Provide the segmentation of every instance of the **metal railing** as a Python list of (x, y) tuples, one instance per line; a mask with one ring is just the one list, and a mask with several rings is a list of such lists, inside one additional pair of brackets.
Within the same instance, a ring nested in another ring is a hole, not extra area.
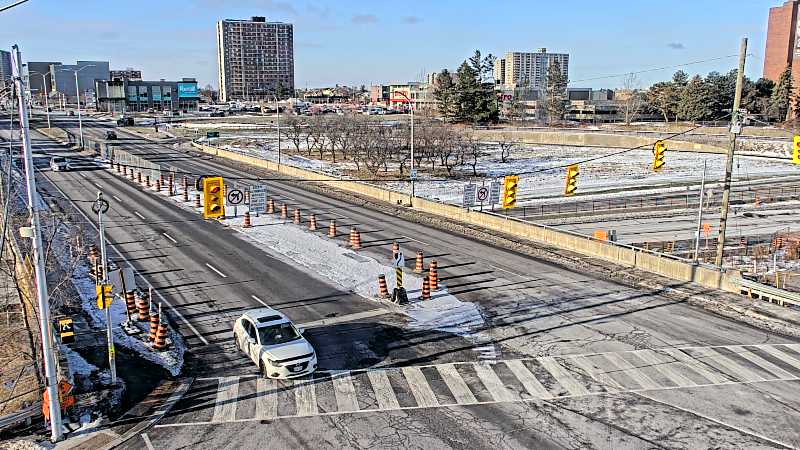
[(800, 306), (800, 293), (795, 293), (778, 288), (762, 284), (755, 281), (744, 279), (737, 279), (735, 282), (740, 285), (740, 293), (748, 296), (754, 298), (777, 303), (782, 306), (786, 304), (793, 306)]

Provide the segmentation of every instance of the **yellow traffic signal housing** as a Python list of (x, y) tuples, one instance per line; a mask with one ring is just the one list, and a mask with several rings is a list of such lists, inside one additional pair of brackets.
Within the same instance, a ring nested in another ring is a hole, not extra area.
[(224, 206), (224, 186), (222, 177), (209, 177), (203, 179), (204, 205), (204, 219), (221, 217), (225, 215)]
[(508, 209), (516, 207), (517, 196), (517, 192), (519, 177), (515, 175), (510, 176), (506, 176), (504, 179), (503, 189), (502, 206), (504, 209)]
[(794, 164), (800, 164), (800, 135), (796, 135), (793, 137), (792, 156), (792, 160)]
[(564, 193), (565, 196), (570, 196), (574, 195), (577, 190), (577, 178), (579, 174), (579, 167), (576, 163), (567, 167), (566, 181)]
[(664, 158), (665, 157), (666, 145), (664, 141), (660, 140), (654, 144), (653, 151), (653, 160), (652, 167), (653, 171), (657, 171), (661, 170), (665, 163)]
[(73, 318), (66, 317), (58, 320), (58, 326), (59, 336), (62, 343), (66, 344), (73, 343), (75, 338)]
[(96, 286), (96, 297), (98, 309), (104, 309), (108, 307), (112, 304), (113, 298), (112, 290), (113, 286), (110, 284), (100, 284)]

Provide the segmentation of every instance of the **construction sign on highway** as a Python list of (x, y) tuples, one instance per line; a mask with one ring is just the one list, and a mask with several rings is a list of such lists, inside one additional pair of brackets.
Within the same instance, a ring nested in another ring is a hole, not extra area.
[(251, 188), (250, 193), (250, 197), (249, 210), (251, 214), (254, 213), (259, 214), (266, 213), (266, 187), (263, 185), (256, 185)]
[(464, 192), (462, 206), (465, 208), (469, 208), (475, 206), (476, 194), (476, 184), (466, 184), (464, 188)]

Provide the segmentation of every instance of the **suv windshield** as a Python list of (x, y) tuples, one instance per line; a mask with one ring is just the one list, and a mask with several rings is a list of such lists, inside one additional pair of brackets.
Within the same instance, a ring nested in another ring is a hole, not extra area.
[(267, 346), (280, 344), (299, 339), (301, 336), (290, 322), (286, 322), (282, 323), (257, 328), (261, 345)]
[(60, 157), (54, 157), (52, 160), (53, 163), (61, 163), (65, 162), (65, 159)]

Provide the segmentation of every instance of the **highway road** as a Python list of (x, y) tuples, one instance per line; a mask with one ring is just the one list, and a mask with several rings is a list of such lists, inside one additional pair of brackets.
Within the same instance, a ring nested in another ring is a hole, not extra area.
[[(306, 211), (316, 211), (323, 223), (331, 217), (364, 230), (365, 249), (358, 256), (389, 261), (391, 242), (397, 240), (408, 254), (420, 249), (439, 260), (441, 280), (458, 299), (478, 304), (484, 323), (462, 336), (411, 328), (404, 317), (379, 302), (342, 291), (336, 284), (280, 256), (256, 248), (231, 230), (171, 204), (130, 181), (105, 171), (41, 172), (42, 189), (59, 189), (72, 199), (91, 199), (99, 188), (111, 199), (109, 240), (172, 304), (183, 334), (191, 346), (185, 375), (195, 377), (190, 389), (169, 414), (146, 433), (127, 442), (127, 448), (250, 448), (272, 445), (281, 448), (603, 448), (793, 447), (800, 444), (800, 426), (791, 418), (800, 404), (797, 393), (800, 359), (798, 341), (725, 319), (656, 292), (635, 289), (586, 273), (524, 255), (363, 205), (356, 197), (345, 200), (290, 182), (267, 182), (268, 191)], [(256, 377), (255, 369), (232, 349), (230, 325), (240, 311), (264, 302), (284, 312), (299, 324), (334, 317), (339, 322), (307, 330), (320, 356), (322, 368), (312, 379), (278, 383)], [(253, 172), (218, 159), (201, 157), (182, 146), (154, 144), (119, 130), (123, 149), (190, 172), (254, 178)], [(109, 124), (90, 120), (83, 124), (86, 134), (101, 139)], [(57, 117), (58, 125), (75, 128), (75, 121)], [(89, 204), (76, 203), (84, 212)], [(48, 141), (37, 133), (35, 141)]]

